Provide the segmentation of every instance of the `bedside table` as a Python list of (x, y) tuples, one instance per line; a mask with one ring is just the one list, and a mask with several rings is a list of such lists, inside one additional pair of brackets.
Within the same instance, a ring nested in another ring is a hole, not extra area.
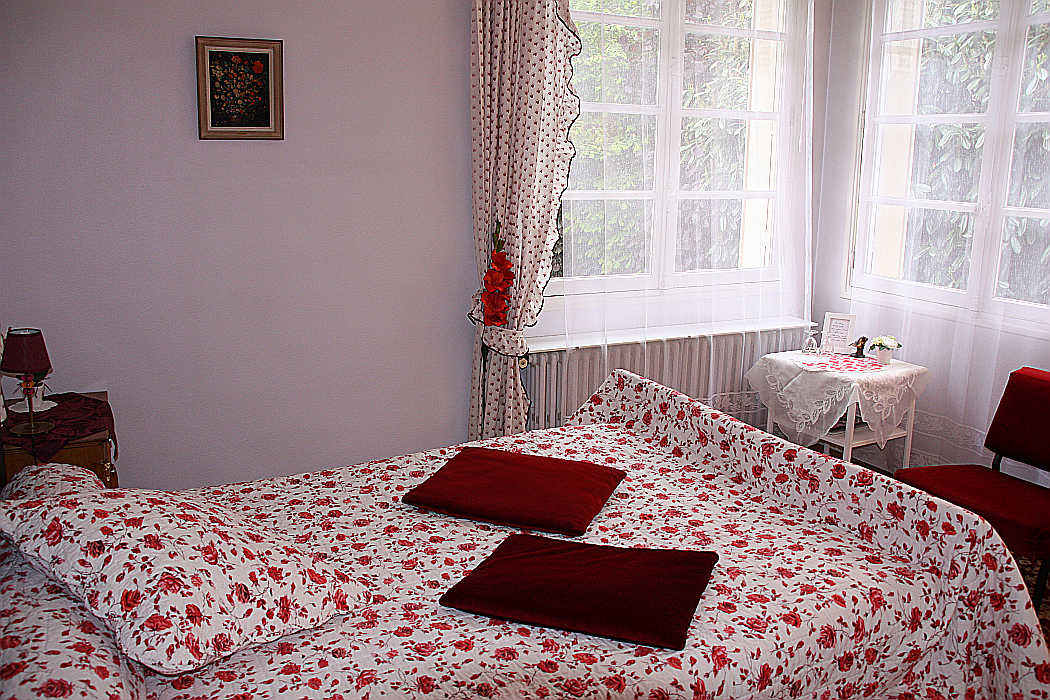
[[(52, 456), (44, 460), (38, 460), (25, 449), (19, 446), (7, 443), (10, 437), (6, 432), (3, 436), (3, 447), (4, 469), (0, 476), (0, 486), (7, 483), (20, 469), (40, 461), (73, 464), (91, 470), (101, 479), (107, 488), (117, 488), (118, 478), (112, 455), (112, 443), (113, 437), (109, 429), (96, 429), (87, 434), (70, 439)], [(107, 392), (90, 392), (82, 395), (105, 403), (104, 410), (109, 413)], [(21, 416), (25, 414), (13, 414), (9, 411), (9, 415)], [(7, 403), (13, 403), (19, 399), (13, 399)]]

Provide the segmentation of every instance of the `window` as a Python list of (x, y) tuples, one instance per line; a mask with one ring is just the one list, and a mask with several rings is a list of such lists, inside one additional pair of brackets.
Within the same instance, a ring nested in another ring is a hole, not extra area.
[(876, 1), (863, 176), (856, 287), (979, 311), (991, 309), (1018, 317), (1050, 319), (1050, 57), (1050, 0), (880, 0)]
[(573, 88), (581, 99), (581, 114), (569, 134), (576, 150), (561, 211), (562, 238), (555, 252), (555, 277), (547, 294), (569, 294), (594, 290), (681, 287), (768, 279), (784, 272), (778, 268), (777, 241), (789, 235), (789, 185), (801, 182), (790, 173), (802, 163), (801, 132), (805, 42), (791, 39), (800, 33), (791, 29), (805, 22), (793, 13), (790, 0), (571, 0), (572, 15), (583, 40), (583, 54), (574, 60)]

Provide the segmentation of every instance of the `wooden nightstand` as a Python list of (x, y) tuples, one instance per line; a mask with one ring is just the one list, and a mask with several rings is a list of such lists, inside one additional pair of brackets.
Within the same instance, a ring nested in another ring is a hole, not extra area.
[[(56, 454), (46, 461), (51, 462), (72, 464), (84, 467), (94, 472), (108, 488), (116, 488), (118, 484), (118, 475), (112, 459), (112, 449), (110, 430), (101, 431), (70, 441)], [(4, 443), (3, 450), (5, 473), (1, 475), (5, 484), (21, 469), (36, 462), (33, 456), (19, 447)], [(87, 392), (85, 396), (108, 402), (107, 392)], [(7, 403), (13, 403), (18, 399), (13, 399)]]

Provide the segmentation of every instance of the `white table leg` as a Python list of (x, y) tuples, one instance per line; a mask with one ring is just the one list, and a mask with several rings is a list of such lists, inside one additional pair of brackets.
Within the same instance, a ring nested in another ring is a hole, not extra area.
[(850, 463), (852, 452), (857, 404), (855, 401), (850, 403), (847, 413), (846, 422), (845, 441), (842, 460)]
[(913, 432), (915, 413), (914, 403), (908, 413), (904, 450), (901, 469), (907, 469), (910, 462), (910, 455), (912, 446)]

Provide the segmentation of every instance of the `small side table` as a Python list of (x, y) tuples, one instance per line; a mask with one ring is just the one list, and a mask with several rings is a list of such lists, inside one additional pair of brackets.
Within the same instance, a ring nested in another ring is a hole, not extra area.
[[(833, 429), (817, 441), (823, 445), (838, 447), (841, 451), (843, 461), (851, 461), (853, 448), (879, 443), (874, 430), (866, 424), (858, 426), (856, 422), (856, 414), (859, 403), (855, 397), (847, 410), (844, 428)], [(915, 403), (913, 399), (910, 407), (906, 412), (905, 427), (895, 426), (888, 431), (885, 436), (886, 441), (901, 438), (905, 439), (901, 468), (906, 470), (909, 466), (913, 435), (915, 412)]]
[[(929, 381), (929, 371), (924, 367), (893, 359), (888, 365), (879, 365), (875, 359), (832, 355), (816, 355), (791, 351), (764, 355), (745, 375), (768, 409), (767, 432), (777, 423), (789, 440), (806, 447), (821, 442), (841, 448), (844, 461), (850, 461), (854, 448), (871, 444), (884, 448), (888, 440), (905, 437), (904, 467), (909, 465), (916, 401)], [(857, 407), (866, 425), (857, 427)], [(835, 428), (836, 424), (845, 413), (845, 428)]]
[[(70, 440), (56, 453), (45, 461), (72, 464), (91, 470), (100, 478), (107, 488), (115, 488), (119, 485), (117, 471), (113, 461), (113, 437), (107, 428)], [(0, 486), (7, 483), (18, 471), (27, 466), (39, 462), (36, 458), (24, 449), (4, 441), (3, 446), (4, 471), (0, 475)], [(106, 392), (87, 392), (82, 395), (105, 402), (108, 410), (108, 396)], [(12, 399), (7, 403), (14, 403), (18, 399)]]

